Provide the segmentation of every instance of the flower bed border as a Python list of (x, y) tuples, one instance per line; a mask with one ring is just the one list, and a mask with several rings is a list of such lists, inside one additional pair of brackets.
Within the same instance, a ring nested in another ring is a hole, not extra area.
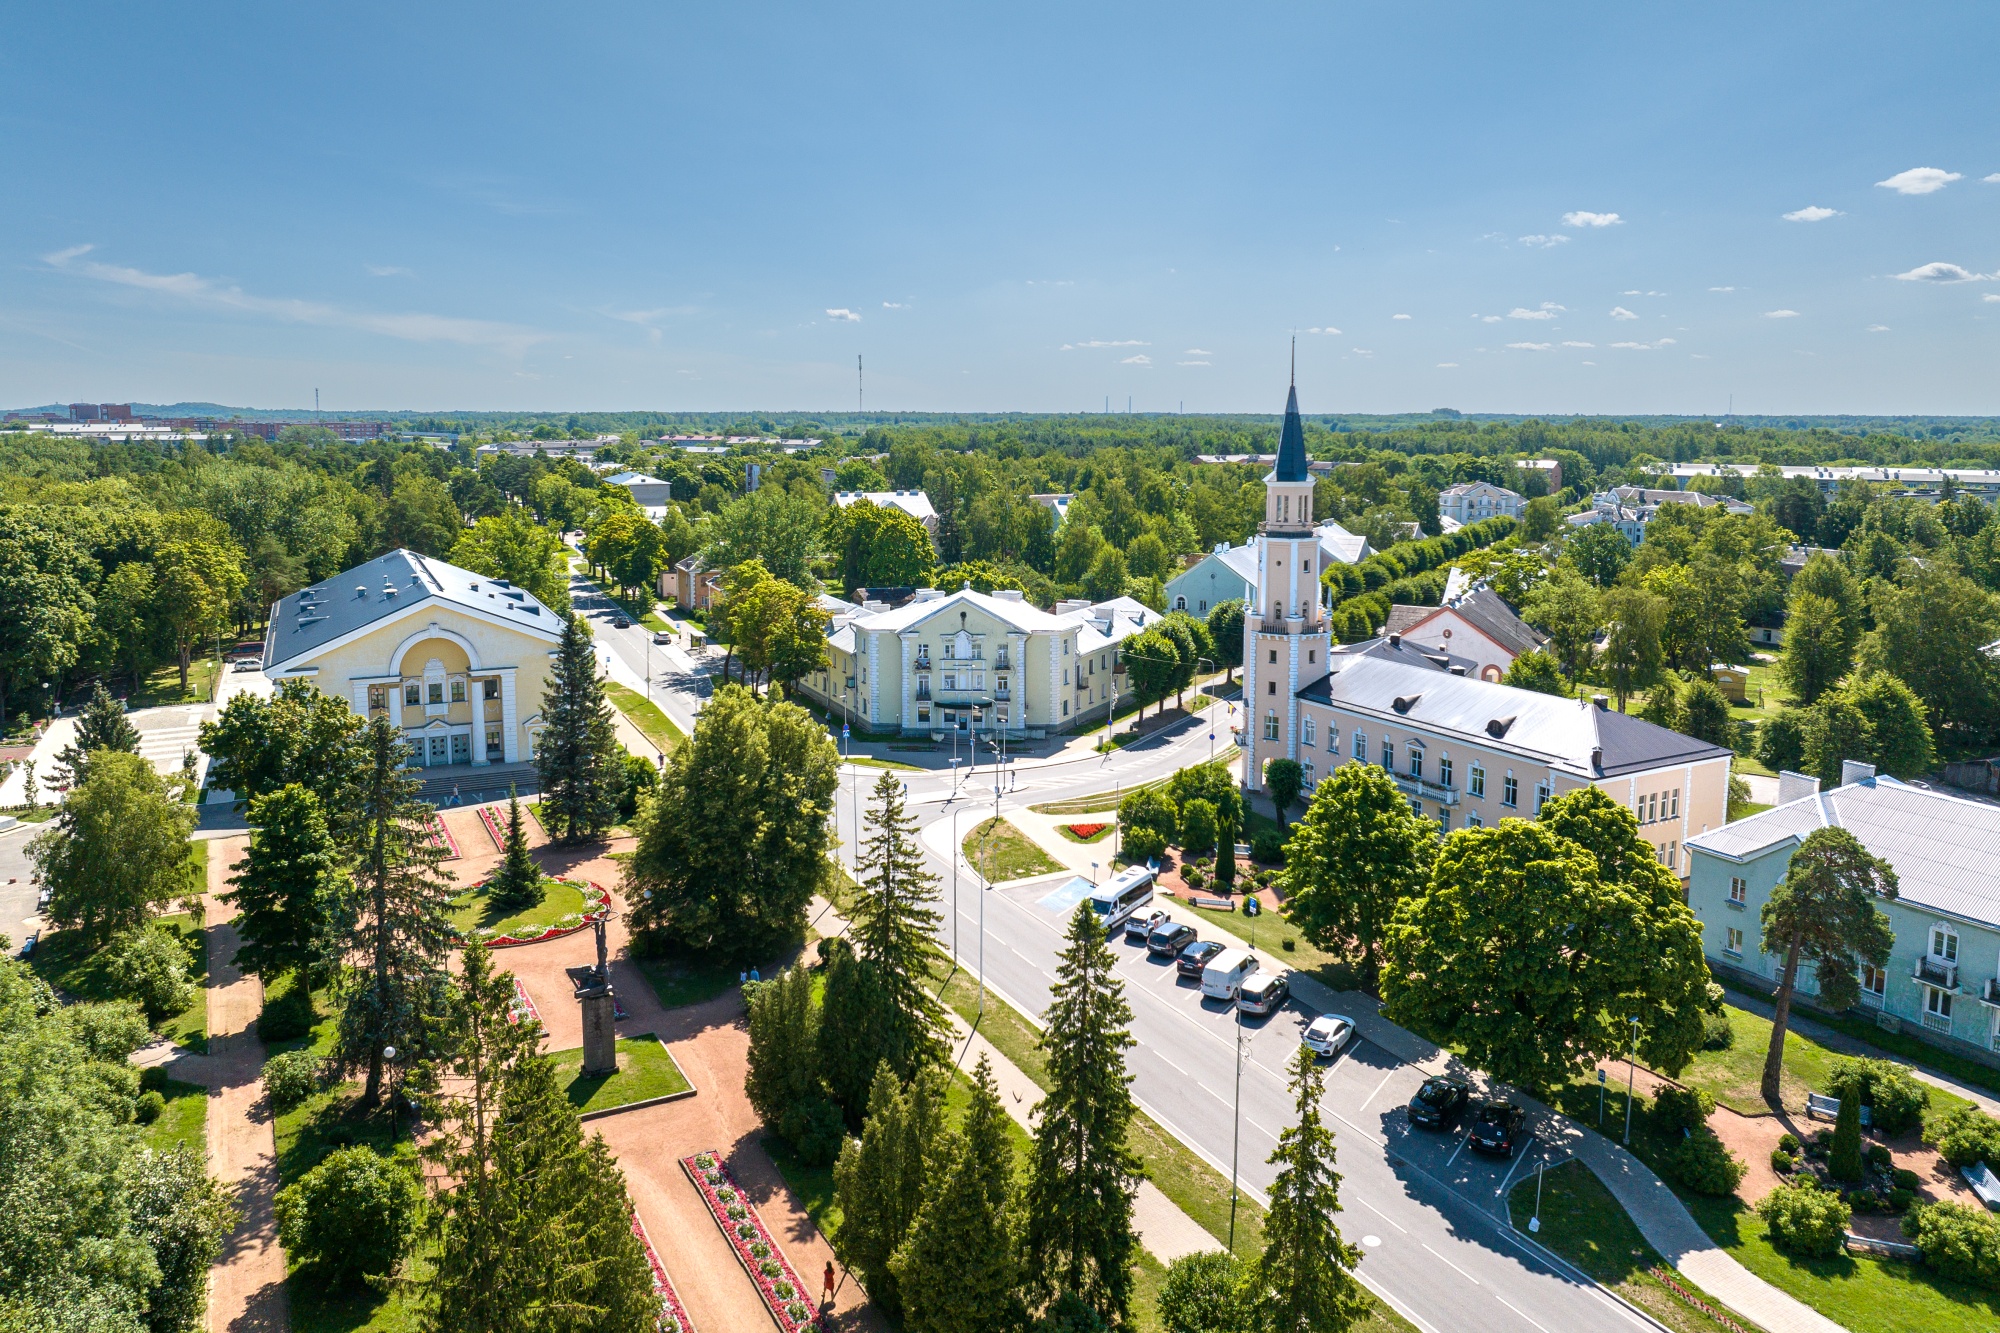
[[(601, 916), (608, 916), (611, 909), (610, 891), (590, 881), (569, 879), (564, 877), (550, 877), (582, 888), (586, 902), (586, 910), (574, 924), (553, 926), (531, 937), (517, 938), (510, 935), (495, 936), (481, 941), (484, 947), (492, 948), (518, 947), (564, 937), (590, 926)], [(591, 907), (590, 896), (596, 894), (596, 905)]]
[[(660, 1299), (662, 1310), (655, 1327), (662, 1333), (695, 1333), (695, 1328), (662, 1262), (659, 1258), (642, 1221), (635, 1209), (632, 1214), (633, 1232), (640, 1241), (652, 1273), (655, 1293)], [(669, 1319), (676, 1321), (677, 1328), (671, 1330), (666, 1326)]]
[(434, 811), (426, 827), (426, 839), (432, 846), (441, 846), (446, 853), (445, 860), (460, 859), (462, 854), (459, 844), (444, 822), (439, 812)]
[(529, 993), (519, 979), (515, 978), (513, 982), (515, 998), (509, 1008), (508, 1021), (512, 1025), (527, 1021), (541, 1023), (538, 1009)]
[(488, 805), (482, 805), (477, 808), (478, 816), (495, 844), (495, 850), (505, 851), (505, 836), (497, 821), (494, 811), (495, 807)]
[[(681, 1167), (702, 1198), (710, 1214), (758, 1292), (781, 1333), (819, 1333), (820, 1326), (808, 1290), (719, 1153), (712, 1151), (681, 1157)], [(793, 1319), (774, 1289), (776, 1281), (789, 1281), (796, 1294), (793, 1300), (810, 1312), (804, 1320)], [(732, 1222), (714, 1191), (723, 1186), (731, 1187), (747, 1213), (742, 1222)], [(749, 1245), (758, 1241), (770, 1246), (770, 1259), (777, 1262), (782, 1270), (778, 1278), (766, 1277), (757, 1265), (770, 1260), (756, 1260), (749, 1252)], [(752, 1238), (741, 1237), (736, 1228), (747, 1224), (755, 1231)], [(720, 1182), (711, 1183), (706, 1175), (711, 1170), (720, 1174)], [(705, 1169), (696, 1165), (704, 1156), (715, 1165)]]

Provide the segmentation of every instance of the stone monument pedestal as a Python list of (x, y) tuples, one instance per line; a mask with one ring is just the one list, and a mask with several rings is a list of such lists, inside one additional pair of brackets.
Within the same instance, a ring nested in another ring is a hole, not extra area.
[(601, 1076), (615, 1073), (617, 1069), (614, 992), (610, 984), (594, 968), (572, 968), (568, 970), (582, 1012), (583, 1060), (581, 1072), (587, 1076)]

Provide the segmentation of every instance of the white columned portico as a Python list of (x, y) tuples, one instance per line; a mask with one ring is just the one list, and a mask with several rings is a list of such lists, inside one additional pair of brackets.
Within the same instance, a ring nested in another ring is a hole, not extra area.
[(519, 756), (518, 723), (515, 672), (512, 668), (499, 671), (501, 686), (503, 760), (509, 763), (518, 762)]

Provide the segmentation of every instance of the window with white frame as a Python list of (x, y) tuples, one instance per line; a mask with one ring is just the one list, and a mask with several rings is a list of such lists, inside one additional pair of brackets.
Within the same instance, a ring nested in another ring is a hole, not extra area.
[(1365, 733), (1356, 730), (1353, 734), (1353, 756), (1356, 761), (1366, 764), (1368, 758), (1368, 739)]
[(1410, 799), (1408, 802), (1412, 814), (1420, 819), (1423, 815), (1421, 802), (1415, 799)]
[(1423, 775), (1423, 767), (1424, 753), (1422, 749), (1414, 745), (1409, 747), (1407, 752), (1409, 776), (1416, 779), (1421, 779)]
[(1886, 971), (1871, 964), (1864, 963), (1860, 970), (1861, 993), (1864, 1001), (1880, 1004), (1883, 1000), (1886, 988)]
[(1744, 878), (1732, 876), (1729, 883), (1728, 902), (1732, 905), (1740, 908), (1747, 904), (1747, 883)]
[(1447, 788), (1452, 785), (1454, 770), (1453, 762), (1448, 756), (1440, 758), (1439, 765), (1439, 783)]
[(1544, 782), (1536, 784), (1534, 810), (1539, 814), (1550, 795), (1550, 787), (1548, 783)]
[(1724, 948), (1725, 953), (1738, 956), (1743, 953), (1744, 934), (1742, 928), (1730, 927), (1726, 929), (1726, 936)]
[(1466, 818), (1465, 827), (1471, 829), (1475, 829), (1483, 827), (1483, 819), (1477, 811), (1468, 811)]
[(1302, 726), (1301, 745), (1308, 747), (1316, 746), (1316, 721), (1310, 715), (1303, 720)]
[(1468, 790), (1470, 795), (1482, 798), (1485, 794), (1485, 784), (1486, 774), (1482, 765), (1475, 763), (1468, 770)]
[(1328, 734), (1326, 746), (1329, 755), (1336, 757), (1340, 754), (1339, 744), (1338, 721), (1334, 720), (1329, 722)]
[(1949, 926), (1937, 925), (1932, 928), (1930, 936), (1930, 953), (1933, 958), (1947, 962), (1955, 962), (1958, 948), (1958, 935)]
[(1314, 764), (1309, 760), (1302, 762), (1303, 784), (1308, 789), (1315, 785), (1316, 781)]
[(1674, 789), (1669, 793), (1670, 799), (1670, 807), (1668, 818), (1673, 819), (1679, 817), (1679, 797), (1680, 793), (1678, 789)]
[(1942, 1032), (1950, 1032), (1952, 1021), (1953, 993), (1940, 987), (1927, 986), (1923, 1022), (1926, 1028)]
[(1267, 711), (1264, 722), (1263, 737), (1266, 741), (1276, 741), (1280, 739), (1278, 715), (1273, 711)]
[(1514, 774), (1509, 772), (1504, 776), (1503, 783), (1502, 802), (1503, 806), (1514, 807), (1518, 806), (1518, 783)]

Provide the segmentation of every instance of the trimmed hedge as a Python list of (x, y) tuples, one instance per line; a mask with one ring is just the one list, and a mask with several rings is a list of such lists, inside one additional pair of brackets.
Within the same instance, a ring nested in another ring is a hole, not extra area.
[(1513, 533), (1517, 525), (1512, 518), (1498, 517), (1468, 525), (1447, 535), (1399, 543), (1356, 564), (1330, 566), (1322, 576), (1332, 602), (1330, 627), (1338, 640), (1350, 643), (1373, 636), (1386, 621), (1392, 604), (1438, 605), (1448, 576), (1445, 566), (1465, 553), (1497, 543)]

